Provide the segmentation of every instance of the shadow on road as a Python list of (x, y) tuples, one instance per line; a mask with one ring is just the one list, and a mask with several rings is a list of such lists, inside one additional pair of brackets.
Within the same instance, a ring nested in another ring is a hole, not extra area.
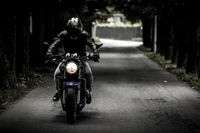
[[(77, 114), (77, 117), (75, 123), (71, 123), (77, 125), (78, 124), (82, 124), (88, 122), (90, 122), (94, 120), (97, 120), (97, 117), (99, 117), (100, 113), (99, 111), (91, 111), (83, 109), (82, 111)], [(66, 119), (66, 115), (65, 111), (63, 111), (61, 110), (59, 114), (55, 115), (54, 120), (53, 118), (53, 123), (58, 123), (62, 124), (60, 123), (67, 124), (71, 124), (69, 123), (67, 123)]]

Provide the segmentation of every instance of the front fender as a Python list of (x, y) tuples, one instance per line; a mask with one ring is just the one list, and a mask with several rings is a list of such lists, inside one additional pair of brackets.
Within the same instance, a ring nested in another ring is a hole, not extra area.
[(66, 88), (67, 86), (72, 87), (76, 87), (80, 88), (80, 82), (69, 81), (65, 82), (65, 84)]
[(66, 84), (64, 85), (69, 86), (77, 86), (77, 82), (69, 81), (64, 83)]
[(69, 88), (73, 88), (78, 90), (74, 92), (76, 92), (77, 100), (77, 104), (81, 103), (80, 102), (80, 82), (68, 81), (66, 82), (65, 83), (65, 87), (66, 89)]

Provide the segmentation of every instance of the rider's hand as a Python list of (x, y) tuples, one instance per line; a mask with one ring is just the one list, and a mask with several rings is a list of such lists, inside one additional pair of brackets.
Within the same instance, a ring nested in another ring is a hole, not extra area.
[(99, 62), (100, 56), (99, 55), (99, 51), (95, 51), (92, 57), (94, 62)]
[(46, 61), (44, 62), (49, 63), (55, 60), (53, 56), (53, 54), (47, 54), (46, 57)]

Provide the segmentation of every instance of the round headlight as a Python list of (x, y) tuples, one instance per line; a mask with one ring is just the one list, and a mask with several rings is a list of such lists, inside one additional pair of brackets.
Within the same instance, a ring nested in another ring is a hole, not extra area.
[(69, 64), (68, 62), (66, 66), (66, 70), (69, 74), (73, 74), (77, 72), (78, 68), (77, 64), (73, 62), (69, 62)]

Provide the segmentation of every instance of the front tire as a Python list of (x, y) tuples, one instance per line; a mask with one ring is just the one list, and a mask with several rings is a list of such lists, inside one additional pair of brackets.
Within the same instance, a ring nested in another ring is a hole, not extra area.
[(65, 100), (66, 106), (66, 110), (65, 108), (66, 112), (66, 116), (67, 122), (71, 123), (75, 122), (76, 118), (77, 106), (77, 102), (75, 101), (77, 101), (75, 88), (73, 87), (69, 87), (71, 88), (67, 88), (66, 99), (65, 97), (66, 102)]

